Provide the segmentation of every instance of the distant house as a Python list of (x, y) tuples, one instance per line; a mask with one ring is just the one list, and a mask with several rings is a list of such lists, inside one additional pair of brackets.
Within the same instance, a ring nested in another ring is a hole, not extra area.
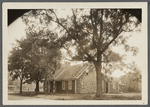
[[(94, 66), (90, 65), (86, 64), (88, 65), (81, 65), (65, 66), (60, 68), (62, 69), (57, 70), (53, 77), (49, 76), (50, 77), (46, 79), (44, 83), (44, 89), (45, 93), (96, 93), (97, 84), (96, 83), (96, 72)], [(105, 93), (107, 93), (109, 89), (108, 83), (109, 85), (109, 81), (103, 74), (102, 79), (102, 91)]]
[(141, 75), (137, 75), (136, 73), (131, 73), (131, 72), (123, 76), (122, 75), (122, 79), (121, 77), (119, 83), (120, 87), (120, 92), (141, 92)]
[[(8, 91), (12, 92), (17, 91), (21, 90), (20, 89), (20, 79), (18, 78), (19, 79), (12, 80), (12, 76), (11, 78), (9, 71), (8, 74)], [(31, 84), (24, 83), (22, 86), (22, 91), (34, 91), (36, 87), (36, 84), (35, 83), (31, 83)], [(39, 82), (39, 85), (40, 91), (43, 91), (43, 83)]]
[(8, 91), (14, 91), (15, 90), (15, 86), (13, 85), (8, 85)]
[(14, 91), (15, 90), (15, 86), (14, 81), (13, 82), (9, 72), (8, 73), (8, 91)]

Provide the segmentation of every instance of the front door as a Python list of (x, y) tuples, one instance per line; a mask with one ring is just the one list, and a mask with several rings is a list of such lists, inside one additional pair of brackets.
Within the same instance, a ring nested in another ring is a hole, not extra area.
[(50, 82), (50, 87), (51, 85), (50, 89), (50, 93), (53, 93), (53, 82)]

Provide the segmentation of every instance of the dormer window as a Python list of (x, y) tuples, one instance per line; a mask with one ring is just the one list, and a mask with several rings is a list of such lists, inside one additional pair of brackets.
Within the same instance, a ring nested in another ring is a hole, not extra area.
[(86, 70), (86, 75), (88, 75), (89, 71), (89, 69)]

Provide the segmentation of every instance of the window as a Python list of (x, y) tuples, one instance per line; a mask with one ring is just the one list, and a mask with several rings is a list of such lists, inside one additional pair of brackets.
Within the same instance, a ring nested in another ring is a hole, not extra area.
[(72, 81), (68, 81), (68, 89), (71, 90), (72, 90)]
[(65, 90), (65, 81), (62, 81), (62, 90)]

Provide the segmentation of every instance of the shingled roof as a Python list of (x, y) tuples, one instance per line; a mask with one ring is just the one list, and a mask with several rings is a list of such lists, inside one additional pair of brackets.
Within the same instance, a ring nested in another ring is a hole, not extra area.
[[(84, 65), (84, 66), (81, 64), (77, 64), (79, 65), (75, 65), (67, 67), (62, 67), (58, 70), (57, 70), (53, 76), (53, 78), (49, 78), (48, 80), (53, 80), (57, 81), (64, 80), (73, 80), (77, 79), (90, 68), (90, 69), (94, 69), (94, 66), (90, 65)], [(102, 74), (102, 78), (104, 78), (105, 80), (109, 79), (105, 76), (104, 76), (103, 72)]]
[(57, 70), (53, 76), (53, 78), (49, 78), (48, 80), (57, 80), (55, 81), (64, 80), (73, 80), (77, 78), (85, 72), (88, 67), (89, 69), (89, 65), (85, 66), (81, 65), (83, 64), (77, 64), (79, 65), (75, 65), (67, 67), (62, 67), (58, 70)]
[(54, 80), (58, 80), (56, 81), (61, 80), (72, 80), (76, 78), (81, 74), (84, 72), (85, 72), (86, 68), (90, 67), (89, 66), (75, 65), (73, 66), (71, 66), (64, 70), (60, 72), (61, 73), (54, 77)]

